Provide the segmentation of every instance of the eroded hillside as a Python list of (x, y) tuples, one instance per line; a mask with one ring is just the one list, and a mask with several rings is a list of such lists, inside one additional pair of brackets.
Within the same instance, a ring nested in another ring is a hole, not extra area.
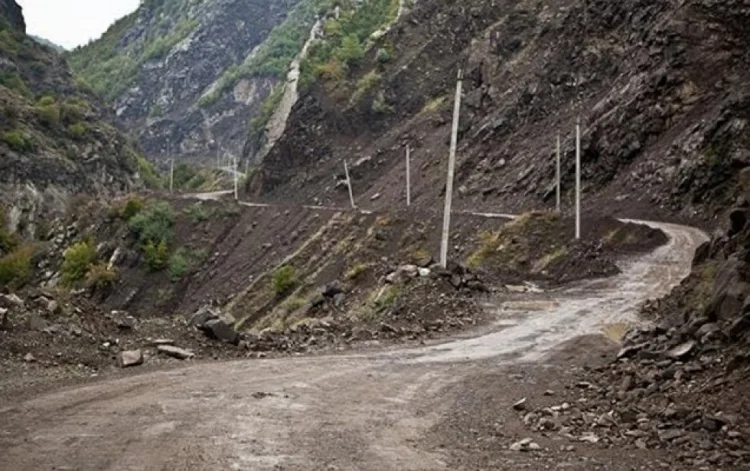
[(592, 210), (621, 209), (624, 214), (656, 214), (691, 217), (704, 210), (708, 216), (737, 197), (742, 192), (750, 154), (747, 127), (747, 84), (741, 78), (749, 59), (745, 48), (748, 13), (742, 2), (690, 1), (558, 2), (508, 1), (418, 2), (385, 36), (375, 40), (362, 61), (342, 74), (319, 70), (317, 84), (294, 109), (285, 134), (265, 160), (263, 169), (248, 185), (250, 194), (271, 200), (294, 199), (345, 203), (347, 196), (343, 178), (343, 159), (348, 159), (353, 170), (354, 191), (363, 202), (378, 194), (377, 206), (403, 201), (404, 148), (409, 144), (413, 150), (415, 198), (418, 205), (435, 206), (444, 186), (455, 79), (459, 67), (465, 72), (456, 181), (458, 204), (464, 207), (542, 208), (554, 205), (554, 151), (557, 132), (563, 139), (563, 196), (566, 204), (571, 202), (574, 179), (574, 131), (577, 115), (582, 123), (584, 205)]

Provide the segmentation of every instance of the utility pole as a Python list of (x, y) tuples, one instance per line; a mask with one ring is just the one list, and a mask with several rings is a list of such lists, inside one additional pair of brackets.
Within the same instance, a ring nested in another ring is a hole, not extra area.
[(580, 115), (576, 121), (576, 204), (576, 230), (575, 234), (576, 239), (580, 239), (581, 235), (581, 136)]
[(345, 159), (344, 161), (345, 172), (348, 188), (349, 196), (352, 209), (356, 209), (356, 206), (353, 194), (352, 185), (350, 175), (348, 169), (348, 165)]
[(456, 90), (451, 141), (446, 189), (443, 227), (441, 247), (441, 267), (447, 268), (447, 262), (452, 201), (453, 185), (455, 167), (460, 108), (463, 75), (463, 71), (459, 68)]
[(406, 189), (407, 203), (407, 207), (411, 206), (411, 188), (410, 165), (410, 147), (411, 146), (407, 145), (406, 150)]
[(170, 193), (172, 193), (174, 189), (174, 158), (171, 154), (171, 144), (169, 140), (168, 139), (167, 146), (167, 156), (170, 160)]
[(556, 210), (559, 214), (561, 211), (561, 139), (558, 131), (557, 138), (556, 165)]
[(238, 199), (238, 158), (234, 156), (234, 166), (233, 164), (234, 170), (234, 196), (236, 202)]

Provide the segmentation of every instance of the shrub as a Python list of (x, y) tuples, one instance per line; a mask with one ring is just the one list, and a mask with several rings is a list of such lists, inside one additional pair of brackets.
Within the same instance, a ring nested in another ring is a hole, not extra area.
[(38, 100), (37, 105), (42, 107), (46, 106), (50, 106), (56, 104), (56, 101), (54, 96), (48, 95), (44, 96)]
[(73, 245), (66, 250), (63, 255), (64, 259), (61, 269), (63, 283), (72, 284), (84, 279), (88, 271), (90, 266), (96, 262), (96, 249), (91, 241), (83, 241)]
[(389, 113), (393, 111), (393, 107), (389, 105), (386, 99), (383, 91), (380, 91), (376, 96), (372, 104), (372, 110), (376, 113), (381, 114), (385, 114)]
[(168, 260), (168, 246), (166, 241), (162, 240), (159, 242), (149, 241), (143, 248), (148, 267), (153, 271), (161, 271), (166, 267)]
[(76, 123), (68, 126), (68, 132), (71, 137), (78, 140), (82, 139), (88, 130), (87, 126), (82, 123)]
[(127, 201), (123, 207), (120, 217), (125, 220), (129, 221), (136, 215), (141, 212), (144, 206), (144, 201), (141, 197), (137, 196), (131, 196)]
[(61, 119), (68, 125), (76, 124), (85, 119), (87, 113), (90, 109), (89, 103), (84, 100), (74, 99), (67, 99), (60, 107)]
[(277, 296), (282, 296), (288, 293), (296, 287), (298, 283), (297, 275), (293, 266), (286, 265), (281, 267), (274, 272), (272, 281), (273, 289)]
[(169, 271), (170, 277), (173, 282), (178, 281), (185, 273), (188, 269), (188, 262), (184, 254), (184, 249), (179, 249), (170, 257), (169, 262)]
[(357, 83), (356, 89), (352, 95), (350, 102), (354, 104), (360, 100), (365, 94), (378, 85), (382, 78), (376, 71), (372, 71), (362, 77)]
[(376, 56), (376, 60), (381, 64), (385, 64), (391, 61), (392, 57), (391, 53), (386, 49), (384, 48), (379, 48), (377, 51)]
[(6, 143), (11, 149), (21, 152), (33, 151), (34, 147), (34, 140), (19, 130), (15, 130), (13, 131), (8, 131), (0, 134), (0, 140)]
[(207, 221), (209, 216), (208, 212), (200, 203), (196, 203), (185, 210), (185, 212), (190, 218), (193, 223), (196, 224)]
[(20, 75), (16, 72), (0, 72), (0, 85), (4, 86), (9, 89), (16, 92), (21, 95), (25, 97), (31, 96), (31, 92), (28, 86)]
[(60, 110), (58, 106), (54, 103), (50, 105), (37, 105), (35, 111), (40, 121), (46, 126), (51, 127), (57, 125), (60, 121)]
[(131, 230), (138, 238), (141, 244), (145, 245), (151, 243), (156, 246), (161, 242), (167, 243), (171, 240), (174, 222), (174, 214), (172, 208), (168, 202), (150, 202), (145, 208), (129, 219), (128, 223)]
[(35, 251), (34, 246), (26, 245), (17, 248), (0, 259), (0, 286), (6, 286), (11, 285), (20, 286), (26, 283), (31, 276), (32, 268), (31, 262)]
[(87, 287), (90, 288), (99, 289), (106, 288), (113, 285), (117, 281), (119, 274), (116, 268), (109, 268), (107, 263), (102, 262), (90, 265), (86, 274), (85, 281)]

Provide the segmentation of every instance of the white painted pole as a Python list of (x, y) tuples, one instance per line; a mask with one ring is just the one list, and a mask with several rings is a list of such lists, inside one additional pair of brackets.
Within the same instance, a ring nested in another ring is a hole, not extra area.
[(451, 142), (446, 190), (443, 227), (441, 249), (441, 267), (447, 268), (447, 262), (451, 213), (454, 174), (455, 168), (457, 142), (460, 112), (463, 72), (459, 68), (456, 90), (456, 96), (455, 100)]
[(581, 235), (581, 134), (580, 117), (578, 117), (576, 123), (576, 239), (580, 239)]
[(174, 159), (172, 155), (171, 157), (171, 144), (168, 140), (167, 147), (167, 157), (170, 158), (170, 193), (172, 193), (174, 189)]
[(557, 138), (556, 166), (556, 210), (559, 214), (561, 211), (561, 139), (558, 131)]
[(410, 147), (411, 146), (407, 145), (406, 150), (406, 185), (407, 207), (411, 206), (411, 188), (410, 165)]
[(238, 199), (238, 159), (236, 156), (234, 159), (234, 197), (237, 202)]
[(345, 159), (344, 163), (346, 179), (347, 179), (348, 190), (350, 198), (350, 201), (352, 209), (356, 209), (356, 206), (353, 194), (352, 185), (350, 175), (348, 169), (348, 165)]

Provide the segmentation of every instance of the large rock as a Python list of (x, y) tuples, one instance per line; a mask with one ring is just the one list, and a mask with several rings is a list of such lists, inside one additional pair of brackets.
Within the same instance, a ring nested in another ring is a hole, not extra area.
[(226, 317), (215, 319), (209, 321), (204, 325), (203, 330), (212, 337), (218, 340), (235, 345), (239, 344), (239, 334), (234, 328), (234, 324), (233, 320)]
[(121, 368), (125, 368), (137, 366), (143, 364), (144, 358), (141, 350), (139, 349), (137, 350), (123, 351), (117, 354), (117, 365)]
[(706, 317), (712, 320), (727, 319), (732, 318), (739, 314), (746, 298), (750, 295), (750, 286), (745, 279), (749, 267), (747, 263), (736, 260), (729, 260), (722, 264), (715, 279), (712, 298), (706, 309), (705, 313)]

